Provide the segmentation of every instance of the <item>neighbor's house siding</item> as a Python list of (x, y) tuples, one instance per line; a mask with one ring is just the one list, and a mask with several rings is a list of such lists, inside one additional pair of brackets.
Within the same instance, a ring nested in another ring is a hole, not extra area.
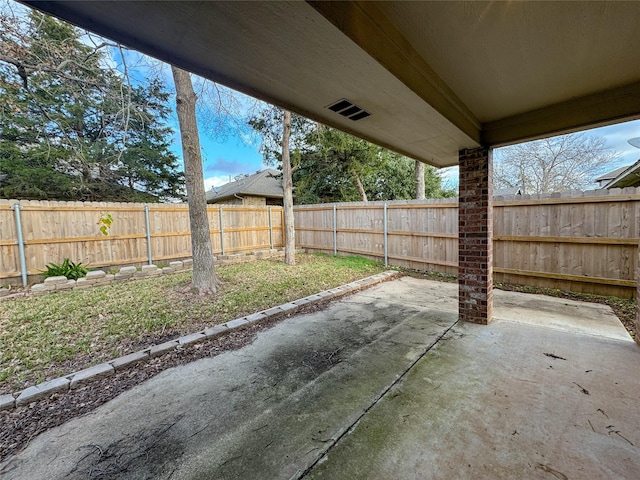
[(251, 196), (244, 196), (244, 205), (247, 206), (266, 206), (267, 202), (265, 197)]
[(254, 206), (267, 206), (267, 200), (265, 197), (244, 195), (237, 197), (229, 197), (215, 201), (210, 201), (209, 204), (235, 205)]

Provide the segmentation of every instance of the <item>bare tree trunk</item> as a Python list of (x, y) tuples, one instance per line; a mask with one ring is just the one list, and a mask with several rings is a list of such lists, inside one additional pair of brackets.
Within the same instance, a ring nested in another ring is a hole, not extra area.
[(362, 201), (367, 203), (368, 199), (364, 187), (357, 173), (353, 172), (352, 174), (353, 178), (355, 184)]
[(415, 159), (415, 175), (416, 199), (421, 200), (425, 200), (425, 167), (423, 163)]
[(291, 127), (291, 113), (285, 109), (283, 119), (282, 156), (283, 186), (284, 194), (284, 212), (285, 234), (285, 263), (288, 265), (295, 265), (295, 235), (293, 205), (292, 178), (292, 169), (290, 161), (289, 143)]
[(176, 90), (176, 106), (181, 136), (183, 155), (185, 179), (189, 209), (192, 248), (193, 268), (193, 274), (192, 287), (202, 295), (216, 293), (216, 277), (214, 269), (214, 261), (207, 210), (203, 176), (203, 171), (195, 108), (196, 98), (189, 73), (176, 67), (171, 66)]

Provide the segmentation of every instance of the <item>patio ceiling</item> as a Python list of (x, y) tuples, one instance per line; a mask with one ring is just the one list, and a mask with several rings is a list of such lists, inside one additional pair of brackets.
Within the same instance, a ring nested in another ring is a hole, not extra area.
[[(490, 145), (497, 146), (640, 117), (640, 2), (211, 2), (25, 1), (32, 6), (205, 77), (439, 167), (457, 164), (459, 149)], [(372, 115), (355, 121), (326, 108), (344, 98)]]

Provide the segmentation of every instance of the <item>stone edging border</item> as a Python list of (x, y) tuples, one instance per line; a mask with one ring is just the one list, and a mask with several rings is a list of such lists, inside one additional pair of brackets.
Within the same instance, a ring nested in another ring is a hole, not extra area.
[(383, 282), (401, 275), (399, 271), (389, 270), (357, 281), (312, 295), (218, 325), (159, 344), (153, 345), (140, 351), (128, 354), (110, 361), (29, 387), (19, 392), (11, 394), (0, 395), (0, 411), (12, 409), (44, 399), (55, 393), (64, 392), (78, 388), (91, 381), (112, 375), (139, 362), (165, 354), (181, 346), (191, 345), (209, 339), (215, 338), (229, 332), (242, 329), (267, 319), (279, 316), (285, 313), (294, 313), (303, 306), (311, 303), (334, 298)]
[[(109, 274), (102, 270), (90, 270), (86, 276), (75, 280), (69, 279), (64, 276), (46, 277), (43, 282), (32, 285), (27, 291), (11, 294), (11, 288), (0, 288), (0, 301), (32, 295), (36, 296), (50, 294), (68, 290), (77, 290), (113, 284), (115, 282), (132, 281), (161, 276), (167, 274), (171, 274), (185, 270), (191, 270), (193, 265), (193, 259), (188, 258), (181, 261), (171, 261), (167, 267), (161, 268), (154, 264), (144, 265), (139, 268), (132, 266), (122, 266), (116, 274)], [(284, 258), (284, 251), (280, 249), (266, 249), (249, 252), (214, 256), (214, 265), (226, 265), (265, 259)], [(305, 249), (296, 249), (296, 253), (305, 253)]]

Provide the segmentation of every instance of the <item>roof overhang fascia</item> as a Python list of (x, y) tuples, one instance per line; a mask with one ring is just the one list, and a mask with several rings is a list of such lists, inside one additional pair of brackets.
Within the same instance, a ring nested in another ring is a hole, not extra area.
[[(222, 70), (212, 70), (203, 62), (187, 58), (170, 45), (161, 44), (146, 38), (137, 31), (125, 27), (126, 21), (121, 24), (101, 15), (102, 8), (112, 8), (104, 4), (115, 5), (119, 2), (41, 0), (17, 0), (29, 6), (116, 41), (126, 46), (243, 93), (351, 134), (406, 156), (437, 167), (449, 167), (457, 164), (457, 151), (446, 156), (418, 155), (399, 141), (395, 142), (376, 137), (376, 133), (352, 127), (333, 112), (323, 116), (289, 100), (285, 97), (276, 97), (240, 77), (229, 75)], [(431, 109), (444, 117), (451, 125), (450, 129), (459, 131), (458, 141), (460, 148), (475, 148), (480, 146), (480, 124), (444, 83), (431, 70), (431, 87), (424, 86), (418, 89)], [(418, 74), (422, 80), (429, 79), (429, 75)], [(428, 72), (430, 68), (423, 62), (422, 68)], [(419, 62), (419, 56), (414, 52), (414, 61)], [(139, 2), (147, 3), (151, 9), (154, 2)], [(122, 6), (117, 6), (122, 10), (127, 2), (122, 2)], [(448, 115), (441, 115), (441, 110)], [(430, 94), (424, 94), (427, 89)], [(335, 121), (334, 117), (342, 121)]]
[(511, 117), (483, 124), (481, 142), (485, 145), (500, 146), (583, 130), (587, 128), (592, 128), (640, 118), (640, 81), (631, 84), (590, 95), (581, 97)]
[(418, 53), (406, 39), (378, 8), (373, 2), (308, 1), (309, 4), (400, 80), (416, 94), (469, 137), (479, 144), (481, 140), (481, 125), (479, 121), (425, 60)]
[(385, 67), (424, 100), (471, 138), (482, 145), (496, 147), (537, 139), (640, 118), (640, 82), (630, 84), (563, 102), (513, 116), (481, 124), (464, 104), (377, 7), (374, 2), (338, 2), (309, 0), (309, 4)]
[(614, 188), (624, 188), (635, 184), (640, 181), (640, 159), (638, 161), (626, 169), (613, 179), (608, 182), (603, 188), (609, 189)]

